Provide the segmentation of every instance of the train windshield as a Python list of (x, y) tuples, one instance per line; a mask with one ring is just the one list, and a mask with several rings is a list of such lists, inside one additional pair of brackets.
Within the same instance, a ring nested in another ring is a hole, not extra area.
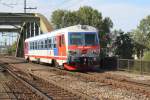
[(82, 34), (80, 33), (71, 33), (70, 36), (70, 45), (83, 45), (83, 38), (84, 38)]
[(98, 43), (98, 39), (96, 33), (71, 33), (70, 36), (70, 45), (75, 45), (84, 46), (88, 46), (97, 45)]

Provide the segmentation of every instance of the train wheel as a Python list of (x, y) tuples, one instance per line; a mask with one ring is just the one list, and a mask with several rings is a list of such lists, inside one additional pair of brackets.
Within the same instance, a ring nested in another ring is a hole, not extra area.
[(52, 65), (54, 67), (59, 67), (59, 66), (58, 62), (54, 59), (53, 58), (51, 66)]
[(59, 66), (60, 68), (60, 69), (64, 70), (64, 64)]
[(38, 58), (37, 60), (37, 64), (40, 64), (40, 59)]
[(56, 66), (54, 64), (54, 59), (52, 59), (51, 64), (52, 67)]
[(59, 68), (60, 67), (58, 62), (55, 60), (54, 65), (55, 67)]
[(29, 57), (26, 59), (25, 58), (25, 62), (28, 63), (30, 62)]

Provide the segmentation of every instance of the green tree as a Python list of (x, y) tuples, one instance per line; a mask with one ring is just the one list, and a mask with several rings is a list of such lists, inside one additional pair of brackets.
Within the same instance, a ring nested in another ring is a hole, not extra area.
[(79, 22), (79, 18), (77, 17), (77, 13), (75, 12), (66, 11), (68, 12), (64, 14), (63, 19), (61, 23), (62, 23), (62, 27), (67, 27), (78, 24)]
[(80, 19), (79, 24), (86, 25), (90, 25), (99, 29), (101, 28), (102, 24), (102, 17), (101, 13), (94, 9), (90, 7), (86, 6), (85, 7), (81, 7), (77, 12), (77, 17), (78, 15)]
[(109, 17), (105, 17), (107, 18), (104, 18), (102, 25), (102, 29), (105, 31), (103, 32), (110, 33), (110, 28), (113, 28), (113, 24), (110, 18)]
[(139, 26), (138, 25), (137, 29), (133, 30), (131, 33), (132, 39), (133, 39), (135, 43), (135, 48), (134, 46), (135, 52), (135, 53), (138, 57), (139, 59), (141, 55), (141, 58), (144, 54), (144, 50), (146, 50), (146, 51), (150, 49), (150, 16), (147, 16), (147, 17), (141, 20)]
[(139, 26), (138, 25), (137, 29), (133, 30), (132, 34), (131, 34), (133, 39), (138, 43), (148, 48), (150, 48), (150, 16), (147, 16), (147, 17), (141, 20)]
[(111, 28), (113, 27), (113, 24), (110, 18), (108, 17), (107, 17), (103, 19), (102, 14), (97, 10), (87, 6), (83, 6), (85, 7), (81, 7), (78, 11), (72, 11), (74, 12), (63, 10), (57, 10), (53, 12), (51, 19), (51, 21), (54, 25), (56, 29), (65, 27), (78, 24), (85, 25), (89, 25), (95, 27), (100, 31), (102, 31), (106, 33), (109, 33)]
[(143, 34), (142, 38), (143, 37), (142, 39), (144, 43), (143, 43), (146, 48), (150, 48), (150, 15), (145, 18), (146, 19), (141, 20), (140, 25), (139, 24), (138, 28), (141, 34), (142, 33)]
[(7, 49), (9, 55), (14, 55), (16, 51), (17, 42), (14, 42), (12, 46)]
[(133, 50), (134, 45), (131, 38), (130, 37), (130, 33), (125, 33), (124, 35), (124, 32), (120, 32), (119, 35), (120, 36), (117, 36), (115, 43), (116, 48), (115, 53), (115, 54), (119, 56), (119, 58), (127, 59), (131, 59), (132, 58)]
[(57, 29), (64, 27), (63, 25), (63, 21), (65, 19), (63, 19), (66, 12), (67, 14), (67, 11), (63, 10), (57, 10), (53, 12), (52, 16), (52, 20), (50, 21), (55, 25), (53, 26)]

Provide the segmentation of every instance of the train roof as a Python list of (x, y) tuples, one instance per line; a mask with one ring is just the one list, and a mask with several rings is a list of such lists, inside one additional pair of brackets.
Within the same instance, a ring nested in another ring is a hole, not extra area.
[(80, 32), (87, 31), (93, 31), (91, 32), (96, 31), (98, 30), (94, 27), (87, 25), (75, 25), (73, 26), (67, 27), (56, 30), (52, 31), (53, 32), (59, 31), (63, 31), (63, 30), (72, 32), (73, 31), (78, 32), (82, 31)]
[(47, 38), (53, 36), (54, 36), (59, 33), (72, 32), (97, 32), (97, 29), (94, 27), (86, 25), (74, 25), (76, 26), (72, 26), (64, 28), (62, 28), (57, 30), (51, 31), (53, 32), (46, 33), (33, 37), (27, 39), (24, 41), (29, 41), (38, 40), (42, 38)]

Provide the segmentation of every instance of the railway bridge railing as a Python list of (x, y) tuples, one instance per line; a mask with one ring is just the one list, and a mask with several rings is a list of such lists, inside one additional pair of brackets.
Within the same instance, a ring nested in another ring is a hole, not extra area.
[(150, 61), (139, 60), (127, 59), (118, 59), (117, 62), (117, 69), (120, 70), (131, 72), (133, 72), (143, 74), (150, 74)]

